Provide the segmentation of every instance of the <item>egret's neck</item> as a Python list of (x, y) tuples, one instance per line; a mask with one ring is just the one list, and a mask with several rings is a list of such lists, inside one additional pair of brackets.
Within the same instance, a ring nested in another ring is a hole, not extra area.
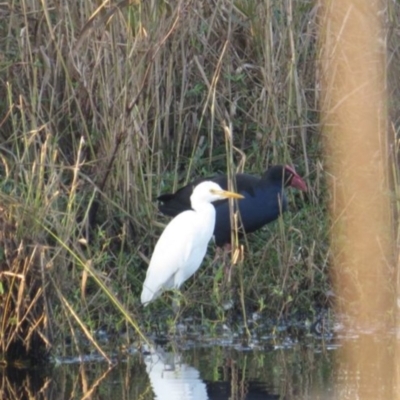
[(211, 203), (202, 201), (193, 201), (193, 199), (191, 202), (191, 206), (194, 211), (201, 213), (208, 213), (214, 215), (215, 215), (215, 209), (213, 205)]
[(211, 203), (205, 202), (199, 202), (193, 202), (192, 207), (197, 220), (199, 225), (203, 228), (198, 237), (199, 241), (200, 240), (204, 239), (207, 244), (211, 237), (215, 227), (216, 216), (216, 212), (214, 207)]

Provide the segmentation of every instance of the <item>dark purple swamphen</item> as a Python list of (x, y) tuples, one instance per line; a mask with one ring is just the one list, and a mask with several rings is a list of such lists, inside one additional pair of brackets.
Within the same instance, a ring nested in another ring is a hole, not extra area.
[[(241, 230), (247, 233), (253, 232), (261, 228), (265, 225), (277, 219), (281, 213), (285, 212), (287, 208), (287, 200), (284, 189), (288, 187), (293, 187), (302, 191), (307, 192), (307, 186), (304, 181), (291, 166), (276, 165), (271, 167), (260, 177), (247, 174), (236, 174), (235, 190), (245, 197), (237, 205), (240, 212), (239, 226)], [(219, 175), (214, 177), (200, 178), (183, 187), (173, 194), (165, 194), (158, 197), (159, 202), (159, 210), (166, 215), (175, 216), (183, 211), (191, 209), (190, 198), (194, 187), (204, 180), (211, 180), (217, 183), (223, 190), (228, 190), (227, 175)], [(216, 244), (219, 248), (231, 242), (231, 231), (229, 207), (228, 201), (224, 200), (213, 203), (216, 209), (216, 220), (214, 234)]]

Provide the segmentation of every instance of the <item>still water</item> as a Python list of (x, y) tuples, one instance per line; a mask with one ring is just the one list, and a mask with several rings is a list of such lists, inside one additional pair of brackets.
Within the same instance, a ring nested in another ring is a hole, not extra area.
[(310, 347), (296, 346), (292, 348), (261, 351), (243, 350), (215, 346), (204, 348), (195, 348), (177, 353), (155, 353), (144, 356), (136, 355), (130, 357), (111, 368), (104, 362), (60, 365), (48, 375), (37, 370), (35, 374), (26, 374), (22, 371), (14, 371), (19, 377), (3, 377), (3, 398), (23, 398), (16, 395), (25, 392), (27, 398), (60, 399), (78, 399), (82, 398), (101, 399), (166, 399), (170, 400), (181, 399), (244, 399), (248, 400), (269, 399), (327, 398), (332, 382), (333, 351), (326, 348), (314, 349)]
[[(85, 362), (78, 362), (77, 358), (61, 359), (61, 363), (46, 370), (40, 369), (29, 371), (18, 369), (1, 371), (0, 399), (121, 399), (140, 400), (153, 399), (166, 400), (217, 399), (221, 400), (324, 399), (393, 398), (384, 378), (376, 384), (375, 379), (386, 363), (385, 355), (394, 351), (386, 345), (391, 341), (379, 342), (375, 333), (358, 333), (320, 337), (305, 334), (300, 340), (289, 337), (268, 337), (251, 340), (239, 337), (229, 340), (223, 337), (215, 338), (166, 340), (155, 348), (132, 349), (129, 356), (125, 355), (112, 366), (97, 358), (87, 358)], [(363, 359), (358, 354), (355, 364), (340, 353), (347, 347), (361, 349), (361, 353), (366, 355), (375, 342), (379, 351), (370, 359)], [(363, 373), (363, 365), (368, 367)]]

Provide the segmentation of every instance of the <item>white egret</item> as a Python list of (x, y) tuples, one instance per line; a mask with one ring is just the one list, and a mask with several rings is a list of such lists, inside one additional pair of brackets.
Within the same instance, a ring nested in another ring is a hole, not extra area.
[(141, 302), (145, 305), (159, 297), (164, 290), (177, 289), (190, 277), (197, 271), (206, 253), (208, 244), (213, 234), (216, 217), (216, 212), (212, 202), (228, 198), (243, 199), (242, 195), (224, 190), (216, 183), (206, 180), (195, 187), (190, 198), (192, 209), (183, 212), (176, 216), (167, 226), (160, 237), (155, 247), (149, 266), (141, 295)]

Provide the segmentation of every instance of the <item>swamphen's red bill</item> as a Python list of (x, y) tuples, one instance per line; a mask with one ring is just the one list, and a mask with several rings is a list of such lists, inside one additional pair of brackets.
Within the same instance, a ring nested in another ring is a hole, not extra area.
[(304, 180), (300, 177), (295, 170), (295, 169), (290, 166), (286, 165), (285, 170), (292, 174), (288, 185), (292, 187), (302, 191), (307, 192), (308, 190), (307, 186)]

